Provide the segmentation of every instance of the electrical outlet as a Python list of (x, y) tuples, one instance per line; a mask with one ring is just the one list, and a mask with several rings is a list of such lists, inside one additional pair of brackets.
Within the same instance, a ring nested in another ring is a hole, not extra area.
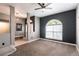
[(5, 45), (5, 43), (2, 43), (2, 45)]

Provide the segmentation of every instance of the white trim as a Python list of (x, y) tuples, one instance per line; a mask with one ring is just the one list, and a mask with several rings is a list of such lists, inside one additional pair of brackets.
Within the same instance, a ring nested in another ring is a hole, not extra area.
[[(29, 40), (22, 44), (21, 45), (29, 43), (34, 42), (32, 41), (40, 40), (38, 39), (32, 39), (34, 40)], [(20, 46), (20, 43), (19, 45), (14, 45), (17, 46), (15, 47)]]
[[(78, 13), (79, 13), (79, 11), (78, 11), (78, 6), (76, 7), (76, 43), (77, 43), (76, 49), (77, 48), (78, 51), (79, 52), (79, 43), (78, 40), (79, 40), (79, 37), (78, 38), (79, 34), (78, 33), (79, 33), (78, 31), (79, 31), (78, 26), (79, 26), (79, 24), (78, 24), (79, 22), (78, 22), (78, 18), (79, 16), (78, 16), (79, 14)], [(78, 4), (79, 5), (79, 4)]]
[(53, 42), (65, 44), (70, 45), (76, 46), (76, 44), (69, 43), (65, 42), (63, 42), (52, 40), (41, 38), (39, 39), (41, 39), (49, 41), (53, 41)]
[(76, 46), (76, 48), (79, 54), (79, 46), (76, 44), (69, 43), (65, 42), (63, 42), (52, 40), (41, 38), (39, 39), (41, 39), (49, 41), (52, 41), (58, 43), (69, 45), (74, 46)]
[(76, 47), (79, 53), (79, 46), (76, 46)]
[[(79, 53), (79, 47), (75, 44), (63, 42), (61, 42), (53, 40), (46, 39), (42, 38), (37, 38), (39, 39), (35, 39), (27, 41), (25, 41), (27, 42), (23, 44), (34, 42), (32, 41), (35, 41), (40, 39), (43, 40), (52, 41), (58, 43), (66, 44), (69, 45), (76, 46), (76, 47)], [(3, 54), (3, 56), (12, 54), (12, 53), (16, 51), (16, 47), (15, 49), (14, 46), (9, 46), (14, 49), (15, 50), (13, 50), (10, 52)], [(20, 46), (19, 44), (18, 46)], [(5, 48), (4, 47), (4, 49), (5, 49)], [(2, 48), (2, 50), (3, 50), (3, 49)]]
[(40, 39), (32, 39), (34, 40), (30, 40), (25, 43), (30, 43), (34, 41), (39, 40)]
[(16, 48), (12, 45), (5, 47), (0, 49), (0, 56), (7, 56), (11, 54), (16, 51)]

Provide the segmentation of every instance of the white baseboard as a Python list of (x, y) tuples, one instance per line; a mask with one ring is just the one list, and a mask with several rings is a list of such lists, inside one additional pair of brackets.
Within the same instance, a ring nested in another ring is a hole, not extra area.
[[(26, 43), (30, 43), (34, 41), (39, 40), (38, 37), (37, 39), (29, 40), (22, 44), (21, 45), (26, 44)], [(15, 47), (20, 46), (20, 43), (19, 45), (14, 45), (17, 46)]]
[(77, 44), (76, 48), (79, 53), (79, 46)]
[(2, 48), (0, 48), (0, 56), (7, 56), (11, 54), (16, 51), (16, 48), (12, 45)]
[(52, 40), (41, 38), (39, 39), (41, 39), (49, 41), (51, 41), (63, 44), (69, 45), (76, 46), (77, 51), (79, 52), (79, 46), (76, 44), (69, 43), (65, 42), (63, 42)]
[(52, 40), (41, 38), (39, 39), (41, 39), (49, 41), (51, 41), (63, 44), (71, 45), (76, 46), (76, 44), (75, 44), (64, 42)]
[(40, 39), (32, 39), (34, 40), (30, 40), (25, 43), (30, 43), (34, 41), (39, 40)]

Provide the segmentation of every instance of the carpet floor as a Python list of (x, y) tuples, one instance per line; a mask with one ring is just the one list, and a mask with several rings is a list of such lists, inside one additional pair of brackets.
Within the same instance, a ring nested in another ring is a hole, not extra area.
[(17, 48), (16, 52), (15, 52), (12, 54), (8, 56), (78, 56), (79, 55), (77, 50), (75, 46), (63, 44), (61, 43), (57, 43), (52, 41), (46, 40), (39, 40), (29, 43), (21, 45), (17, 47), (15, 48)]

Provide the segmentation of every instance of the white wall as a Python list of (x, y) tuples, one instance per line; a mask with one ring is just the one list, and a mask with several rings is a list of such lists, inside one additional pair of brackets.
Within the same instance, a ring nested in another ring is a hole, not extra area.
[(36, 39), (40, 37), (40, 22), (39, 17), (35, 17), (35, 32), (31, 32), (31, 39)]
[[(15, 31), (15, 36), (20, 36), (20, 35), (24, 36), (24, 19), (20, 18), (16, 18), (16, 23), (18, 23), (22, 24), (22, 31)], [(15, 29), (16, 29), (16, 28), (15, 27)]]
[(34, 40), (35, 38), (35, 40), (40, 37), (40, 22), (39, 18), (35, 16), (35, 31), (33, 31), (33, 24), (30, 24), (30, 15), (31, 14), (27, 13), (27, 34), (26, 32), (27, 36), (27, 39), (30, 40)]
[[(2, 48), (10, 45), (10, 33), (5, 33), (2, 35), (0, 35), (0, 48)], [(2, 45), (2, 43), (5, 43), (5, 45)]]
[[(3, 20), (9, 20), (8, 24), (9, 23), (9, 29), (11, 30), (7, 31), (6, 30), (6, 34), (4, 30), (3, 31), (4, 33), (1, 32), (0, 37), (0, 55), (9, 55), (9, 53), (12, 53), (17, 50), (15, 49), (14, 45), (15, 39), (15, 8), (10, 6), (9, 10), (10, 8), (10, 16), (8, 16), (4, 14), (0, 15), (0, 19)], [(7, 27), (1, 27), (4, 25), (4, 23), (2, 23), (3, 25), (1, 26), (0, 24), (0, 27), (4, 28), (4, 29), (8, 28), (8, 25)], [(4, 43), (4, 45), (1, 44)], [(8, 7), (9, 7), (9, 6), (8, 5)], [(4, 8), (3, 7), (3, 9), (4, 9)], [(5, 12), (5, 11), (4, 10), (4, 12)], [(6, 26), (7, 25), (5, 25), (5, 26)], [(0, 29), (1, 29), (2, 28), (0, 28)]]
[(15, 27), (16, 23), (15, 20), (16, 22), (15, 15), (15, 8), (11, 6), (10, 7), (10, 30), (11, 34), (10, 32), (11, 40), (10, 42), (12, 46), (13, 45), (15, 44), (15, 31), (16, 25)]
[[(0, 34), (0, 48), (2, 48), (6, 46), (9, 46), (10, 44), (10, 31), (9, 32)], [(0, 19), (3, 20), (8, 20), (8, 22), (10, 18), (9, 17), (9, 16), (2, 13), (0, 13)], [(3, 42), (5, 45), (2, 45)], [(9, 21), (8, 23), (10, 24)], [(10, 25), (9, 28), (10, 29)], [(5, 11), (4, 10), (4, 12), (5, 12)], [(3, 26), (3, 25), (2, 24), (2, 26)]]
[(78, 3), (76, 14), (76, 42), (79, 47), (79, 5)]

